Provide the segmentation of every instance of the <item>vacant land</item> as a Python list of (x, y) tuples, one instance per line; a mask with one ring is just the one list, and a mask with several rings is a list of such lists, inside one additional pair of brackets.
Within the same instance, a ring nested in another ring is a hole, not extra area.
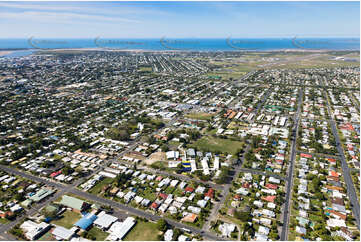
[(112, 183), (113, 179), (108, 177), (99, 182), (90, 190), (90, 193), (97, 195), (102, 192), (103, 187), (111, 183)]
[(150, 165), (158, 161), (166, 161), (166, 157), (165, 152), (156, 152), (152, 154), (149, 157), (143, 161), (145, 164)]
[(207, 120), (209, 120), (216, 114), (203, 113), (191, 113), (184, 116), (191, 119)]
[(156, 223), (148, 222), (138, 221), (135, 227), (128, 233), (124, 239), (124, 241), (155, 241), (160, 240), (156, 237), (159, 233)]
[(152, 67), (139, 67), (139, 71), (148, 72), (152, 72)]
[(73, 227), (73, 226), (81, 217), (82, 216), (78, 213), (68, 210), (61, 215), (60, 219), (59, 219), (52, 221), (52, 223), (69, 229)]
[(216, 138), (209, 136), (208, 137), (204, 137), (198, 140), (189, 146), (195, 148), (198, 150), (209, 151), (215, 153), (222, 153), (235, 154), (239, 148), (240, 149), (242, 147), (243, 143), (238, 141), (233, 141), (229, 139)]

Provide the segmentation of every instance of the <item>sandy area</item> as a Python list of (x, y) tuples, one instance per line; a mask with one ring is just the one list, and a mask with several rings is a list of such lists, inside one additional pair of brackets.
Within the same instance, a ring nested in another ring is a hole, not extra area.
[(7, 55), (12, 53), (14, 51), (0, 51), (0, 56), (2, 56)]
[(144, 160), (145, 164), (150, 165), (158, 161), (166, 161), (166, 156), (164, 152), (156, 152), (152, 154), (148, 157), (148, 158)]

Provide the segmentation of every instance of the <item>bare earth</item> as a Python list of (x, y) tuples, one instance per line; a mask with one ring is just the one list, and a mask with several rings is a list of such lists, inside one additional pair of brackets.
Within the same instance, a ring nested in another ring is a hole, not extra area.
[(152, 154), (148, 157), (148, 158), (144, 160), (145, 164), (150, 165), (158, 161), (166, 161), (166, 156), (164, 152), (156, 152)]

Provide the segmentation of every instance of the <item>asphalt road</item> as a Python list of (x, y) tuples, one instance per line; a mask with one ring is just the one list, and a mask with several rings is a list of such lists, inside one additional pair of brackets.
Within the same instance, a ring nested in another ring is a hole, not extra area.
[(329, 101), (327, 97), (327, 94), (326, 89), (324, 90), (326, 97), (326, 102), (328, 110), (329, 115), (330, 114), (331, 118), (330, 122), (333, 135), (334, 135), (336, 143), (336, 147), (340, 157), (344, 180), (346, 184), (347, 188), (347, 194), (350, 200), (352, 207), (352, 211), (357, 223), (358, 228), (360, 229), (360, 204), (358, 203), (357, 194), (351, 177), (348, 165), (345, 158), (344, 151), (342, 147), (341, 141), (339, 137), (334, 116), (331, 110)]
[(303, 93), (301, 88), (300, 87), (299, 94), (298, 105), (295, 120), (295, 126), (294, 128), (295, 132), (291, 135), (295, 138), (292, 140), (291, 149), (290, 163), (287, 181), (286, 199), (285, 201), (283, 215), (283, 224), (281, 233), (280, 240), (283, 241), (287, 240), (288, 236), (290, 209), (291, 202), (290, 204), (293, 182), (294, 163), (296, 155), (296, 142), (298, 134), (298, 130), (299, 126), (300, 116), (302, 100)]
[[(241, 162), (235, 168), (235, 172), (233, 176), (232, 177), (231, 181), (224, 185), (222, 192), (222, 196), (219, 202), (215, 204), (208, 219), (202, 228), (208, 231), (210, 230), (210, 222), (215, 219), (218, 214), (218, 212), (222, 205), (224, 204), (229, 193), (229, 190), (232, 185), (233, 180), (238, 178), (240, 172), (249, 172), (253, 174), (260, 174), (269, 175), (263, 172), (249, 169), (241, 168), (242, 165), (244, 161), (244, 155), (241, 158)], [(269, 88), (264, 95), (254, 111), (256, 117), (260, 109), (265, 102), (269, 96), (271, 92), (271, 88)], [(250, 145), (248, 145), (245, 150), (244, 154), (245, 154), (247, 153), (250, 148)], [(255, 118), (249, 123), (254, 123)], [(244, 78), (243, 76), (239, 81), (243, 80)], [(247, 77), (251, 74), (249, 73), (248, 72)], [(279, 177), (276, 175), (271, 175), (274, 176)]]

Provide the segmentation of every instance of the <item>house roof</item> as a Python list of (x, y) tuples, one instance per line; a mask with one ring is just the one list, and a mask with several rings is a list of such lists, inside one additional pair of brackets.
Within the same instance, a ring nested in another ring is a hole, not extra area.
[(187, 215), (183, 218), (182, 217), (182, 221), (186, 222), (190, 222), (192, 223), (197, 219), (197, 215), (193, 213), (191, 213)]
[(56, 226), (56, 227), (52, 232), (53, 235), (64, 240), (68, 240), (73, 236), (74, 232), (61, 226)]
[(79, 227), (84, 230), (86, 230), (89, 226), (93, 224), (93, 223), (97, 218), (97, 216), (93, 214), (85, 214), (75, 225)]
[(205, 192), (205, 196), (212, 198), (213, 198), (214, 194), (214, 191), (211, 187), (207, 192), (206, 194)]
[(270, 202), (274, 202), (275, 198), (277, 197), (273, 195), (274, 196), (269, 196), (263, 197), (260, 199)]
[(94, 225), (95, 224), (103, 228), (107, 228), (111, 226), (110, 225), (118, 220), (118, 218), (114, 216), (104, 213), (106, 212), (101, 212), (98, 216), (98, 218), (94, 221)]
[(83, 206), (85, 202), (84, 201), (77, 198), (71, 197), (72, 196), (63, 195), (62, 199), (60, 203), (61, 204), (68, 207), (79, 210), (82, 210)]
[(185, 188), (185, 191), (188, 192), (193, 192), (194, 190), (194, 188), (188, 186), (188, 187)]

